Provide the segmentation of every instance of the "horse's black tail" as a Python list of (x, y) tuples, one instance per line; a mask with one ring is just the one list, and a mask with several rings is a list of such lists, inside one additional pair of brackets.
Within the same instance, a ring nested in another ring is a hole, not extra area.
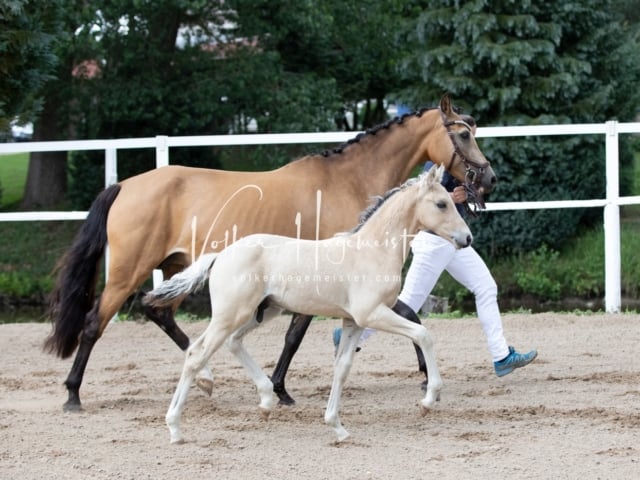
[(86, 314), (93, 306), (99, 271), (99, 261), (103, 255), (107, 240), (106, 224), (109, 211), (120, 190), (121, 186), (117, 184), (109, 187), (98, 195), (91, 206), (86, 219), (75, 238), (71, 247), (59, 262), (56, 268), (58, 273), (55, 286), (50, 298), (48, 313), (53, 325), (53, 331), (45, 341), (44, 349), (63, 358), (70, 357), (78, 345)]

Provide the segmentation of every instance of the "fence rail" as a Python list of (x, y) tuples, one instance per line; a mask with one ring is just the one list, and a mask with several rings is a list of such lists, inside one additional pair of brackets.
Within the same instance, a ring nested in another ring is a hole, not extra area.
[[(603, 208), (603, 215), (605, 238), (605, 290), (604, 303), (606, 312), (619, 312), (621, 307), (620, 205), (640, 204), (640, 196), (619, 197), (619, 134), (640, 133), (640, 122), (622, 123), (610, 121), (605, 123), (498, 127), (479, 127), (477, 133), (477, 138), (496, 138), (530, 136), (581, 135), (591, 134), (603, 135), (605, 143), (606, 179), (606, 199), (509, 202), (487, 202), (487, 212), (515, 210), (595, 207)], [(319, 133), (261, 134), (194, 136), (175, 137), (163, 136), (123, 139), (14, 143), (0, 144), (0, 154), (28, 152), (104, 150), (105, 154), (105, 187), (117, 182), (117, 150), (129, 149), (154, 148), (156, 155), (156, 167), (169, 165), (169, 149), (177, 147), (323, 143), (342, 143), (355, 136), (355, 132), (324, 132)], [(16, 212), (0, 213), (0, 221), (31, 221), (82, 220), (86, 218), (87, 211), (74, 211), (60, 212), (43, 211), (39, 212)], [(158, 272), (154, 272), (154, 282), (159, 278)]]

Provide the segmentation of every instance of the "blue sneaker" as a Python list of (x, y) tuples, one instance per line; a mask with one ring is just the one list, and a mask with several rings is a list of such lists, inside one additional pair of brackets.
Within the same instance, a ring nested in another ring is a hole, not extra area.
[(497, 376), (501, 377), (513, 372), (516, 368), (520, 368), (525, 366), (534, 360), (537, 356), (537, 351), (533, 350), (525, 354), (521, 354), (515, 351), (513, 347), (509, 346), (509, 353), (507, 357), (500, 361), (494, 362), (495, 371)]
[(342, 328), (338, 327), (334, 328), (333, 335), (333, 345), (334, 343), (335, 350), (334, 354), (337, 354), (337, 350), (340, 342), (342, 332)]
[[(334, 355), (337, 355), (338, 345), (339, 347), (342, 332), (342, 328), (340, 327), (335, 327), (333, 333), (333, 342), (335, 349)], [(358, 352), (362, 349), (358, 346), (355, 351)]]

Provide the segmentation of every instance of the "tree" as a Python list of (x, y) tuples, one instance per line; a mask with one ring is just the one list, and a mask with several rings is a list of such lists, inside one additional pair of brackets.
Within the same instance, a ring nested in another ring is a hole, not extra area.
[(10, 1), (2, 0), (0, 4), (0, 131), (6, 131), (11, 120), (17, 117), (25, 122), (31, 120), (42, 108), (42, 101), (39, 94), (42, 87), (51, 78), (57, 59), (54, 53), (56, 35), (59, 31), (59, 21), (56, 8), (60, 2), (56, 1), (48, 2), (46, 9), (30, 0), (18, 0)]
[[(386, 109), (387, 95), (401, 86), (400, 79), (395, 73), (400, 51), (403, 47), (397, 32), (400, 26), (405, 2), (401, 0), (382, 0), (371, 3), (364, 3), (352, 0), (327, 0), (320, 2), (298, 1), (294, 10), (287, 0), (232, 0), (231, 4), (237, 15), (238, 35), (247, 38), (256, 38), (261, 50), (273, 52), (275, 60), (280, 62), (286, 75), (293, 75), (297, 78), (307, 78), (310, 83), (326, 82), (325, 97), (313, 96), (314, 102), (320, 101), (329, 109), (332, 116), (337, 114), (333, 128), (359, 130), (373, 126), (387, 119)], [(350, 124), (346, 119), (346, 112), (351, 112), (353, 120)], [(335, 91), (333, 98), (330, 93), (332, 87)]]
[[(640, 60), (635, 26), (624, 22), (614, 9), (613, 1), (577, 0), (567, 2), (499, 1), (476, 1), (430, 0), (419, 3), (423, 10), (415, 22), (408, 21), (408, 40), (416, 44), (416, 50), (403, 60), (402, 72), (413, 84), (401, 93), (405, 102), (414, 103), (424, 98), (434, 98), (448, 90), (483, 125), (507, 125), (600, 122), (613, 118), (623, 121), (633, 120), (640, 104), (637, 86), (640, 75)], [(500, 180), (495, 194), (502, 201), (599, 198), (604, 196), (604, 144), (602, 138), (576, 137), (519, 138), (513, 141), (491, 139), (482, 142), (483, 150), (494, 163)], [(506, 251), (524, 251), (537, 248), (541, 244), (557, 247), (574, 235), (580, 222), (589, 221), (589, 212), (581, 209), (566, 209), (557, 211), (513, 212), (483, 216), (476, 228), (476, 241), (486, 252), (497, 255)], [(624, 166), (629, 164), (630, 155), (623, 157)], [(628, 184), (623, 182), (620, 189), (624, 192)]]
[[(22, 115), (29, 113), (34, 124), (33, 141), (67, 140), (70, 136), (72, 110), (68, 106), (73, 104), (73, 72), (78, 62), (85, 58), (92, 58), (88, 50), (90, 45), (82, 35), (73, 34), (81, 26), (88, 9), (84, 1), (60, 1), (32, 4), (32, 11), (25, 11), (25, 16), (31, 20), (43, 16), (49, 20), (48, 27), (55, 31), (55, 41), (51, 43), (50, 55), (55, 56), (54, 67), (46, 80), (34, 92), (40, 108), (37, 112), (22, 109)], [(23, 208), (53, 207), (63, 199), (67, 189), (67, 152), (31, 152), (29, 159), (29, 167), (22, 204)]]
[[(55, 52), (62, 33), (62, 24), (60, 12), (62, 0), (54, 0), (43, 5), (39, 2), (24, 0), (0, 2), (0, 131), (7, 131), (12, 120), (16, 118), (22, 123), (34, 121), (38, 116), (49, 111), (48, 105), (43, 96), (43, 88), (53, 79), (58, 59)], [(37, 175), (38, 168), (30, 168), (41, 164), (34, 160), (39, 154), (32, 154), (30, 164), (26, 206), (30, 207), (37, 203), (49, 204), (50, 200), (57, 201), (64, 192), (64, 182), (58, 189), (54, 178), (66, 179), (65, 165), (53, 161), (43, 176)], [(34, 132), (36, 140), (42, 139), (37, 128)], [(48, 181), (40, 181), (46, 177)]]

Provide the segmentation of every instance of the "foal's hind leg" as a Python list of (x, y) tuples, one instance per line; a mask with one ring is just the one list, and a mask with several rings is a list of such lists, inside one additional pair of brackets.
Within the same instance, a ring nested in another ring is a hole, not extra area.
[(170, 432), (170, 443), (182, 443), (183, 439), (180, 429), (180, 418), (185, 406), (189, 390), (195, 378), (196, 373), (203, 368), (213, 353), (220, 347), (224, 340), (228, 335), (227, 331), (220, 329), (216, 323), (211, 322), (206, 330), (187, 350), (182, 373), (165, 418)]
[[(190, 340), (186, 334), (180, 329), (175, 320), (174, 314), (180, 302), (176, 302), (174, 305), (167, 307), (153, 307), (146, 305), (144, 311), (148, 318), (161, 328), (183, 351), (186, 351), (190, 344)], [(202, 391), (211, 396), (213, 388), (213, 374), (206, 364), (199, 373), (196, 379), (196, 384)]]
[[(175, 313), (178, 307), (185, 297), (183, 297), (174, 302), (172, 305), (165, 307), (154, 307), (145, 305), (144, 311), (148, 318), (161, 328), (178, 346), (181, 350), (185, 351), (190, 344), (190, 340), (186, 334), (180, 329), (175, 320)], [(186, 267), (187, 262), (179, 255), (170, 257), (163, 262), (162, 268), (163, 278), (166, 280)], [(211, 396), (213, 388), (213, 375), (209, 367), (205, 365), (196, 378), (196, 384), (202, 391)]]
[(280, 404), (285, 405), (291, 405), (295, 404), (295, 400), (289, 395), (285, 388), (285, 377), (291, 362), (298, 349), (305, 334), (311, 322), (313, 316), (294, 313), (285, 337), (285, 343), (280, 357), (271, 378), (274, 386), (274, 392), (278, 395)]
[(264, 312), (262, 320), (259, 322), (254, 318), (238, 329), (227, 339), (227, 345), (229, 349), (245, 369), (256, 386), (260, 399), (259, 409), (262, 417), (267, 420), (278, 398), (274, 395), (273, 383), (249, 354), (245, 348), (243, 343), (243, 339), (246, 334), (271, 318), (280, 313), (281, 309), (269, 309)]

